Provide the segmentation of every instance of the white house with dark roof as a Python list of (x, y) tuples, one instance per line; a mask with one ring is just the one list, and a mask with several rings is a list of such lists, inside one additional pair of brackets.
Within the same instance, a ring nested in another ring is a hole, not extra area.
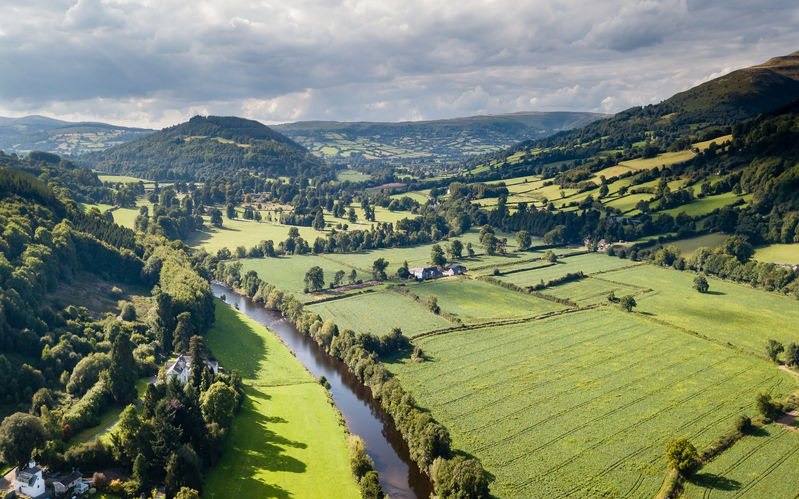
[(32, 497), (36, 497), (45, 493), (46, 489), (45, 480), (43, 476), (43, 470), (37, 465), (35, 461), (30, 461), (28, 467), (17, 472), (12, 485), (16, 492)]
[[(177, 379), (180, 384), (184, 385), (188, 383), (190, 377), (192, 361), (192, 357), (182, 354), (172, 363), (168, 364), (165, 374), (166, 380), (169, 381), (174, 378)], [(219, 361), (206, 359), (205, 364), (217, 375), (219, 371)]]

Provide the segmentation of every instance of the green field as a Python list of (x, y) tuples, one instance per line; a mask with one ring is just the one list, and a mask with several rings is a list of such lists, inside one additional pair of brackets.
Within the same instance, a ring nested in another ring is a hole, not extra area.
[(709, 277), (710, 292), (702, 294), (692, 289), (693, 273), (660, 268), (651, 264), (601, 274), (603, 278), (643, 288), (651, 288), (656, 291), (639, 297), (637, 311), (670, 323), (686, 330), (698, 333), (724, 344), (728, 343), (754, 354), (765, 356), (765, 345), (770, 337), (785, 343), (799, 342), (799, 329), (786, 326), (799, 323), (799, 307), (796, 299)]
[(97, 175), (101, 182), (126, 183), (135, 183), (142, 182), (145, 184), (152, 184), (155, 182), (153, 181), (130, 176), (121, 175), (101, 174)]
[(712, 233), (695, 237), (673, 241), (665, 244), (676, 246), (680, 251), (682, 256), (686, 258), (691, 256), (701, 247), (715, 248), (723, 243), (728, 236), (721, 233)]
[(754, 412), (754, 393), (763, 388), (782, 396), (796, 385), (794, 378), (766, 362), (640, 317), (610, 309), (598, 309), (513, 325), (458, 332), (424, 338), (416, 341), (432, 360), (421, 363), (405, 360), (388, 366), (415, 397), (451, 430), (454, 446), (478, 457), (496, 478), (491, 490), (497, 497), (652, 497), (660, 486), (666, 470), (662, 449), (675, 434), (687, 436), (701, 448), (730, 428), (736, 415)]
[(700, 470), (685, 486), (684, 498), (689, 499), (720, 497), (786, 499), (793, 499), (799, 496), (799, 482), (796, 477), (799, 467), (799, 432), (786, 429), (780, 425), (772, 424), (752, 435), (744, 438)]
[[(356, 170), (349, 169), (337, 172), (337, 179), (340, 181), (360, 182), (369, 180), (373, 177), (370, 175)], [(328, 154), (326, 151), (325, 155), (336, 155), (334, 154)]]
[(482, 281), (465, 278), (451, 277), (422, 283), (408, 287), (410, 291), (423, 298), (435, 296), (441, 309), (457, 317), (468, 324), (500, 319), (510, 319), (522, 317), (529, 317), (566, 308), (560, 304), (513, 291)]
[(309, 305), (307, 309), (318, 314), (324, 319), (333, 319), (340, 329), (350, 329), (356, 332), (368, 332), (380, 335), (389, 334), (395, 326), (401, 328), (405, 335), (411, 337), (430, 330), (452, 327), (454, 325), (444, 318), (429, 311), (426, 306), (398, 293), (386, 290), (381, 292), (367, 293), (345, 298)]
[(757, 248), (754, 258), (759, 261), (786, 264), (790, 264), (799, 265), (799, 243), (792, 244), (774, 244), (763, 247)]
[(607, 297), (612, 292), (618, 297), (629, 295), (637, 296), (647, 291), (647, 289), (626, 284), (607, 280), (601, 276), (594, 277), (589, 277), (581, 280), (547, 288), (543, 293), (558, 298), (570, 300), (582, 306), (608, 302)]
[(246, 399), (230, 430), (222, 458), (207, 477), (203, 497), (210, 499), (233, 497), (244, 499), (303, 497), (360, 498), (357, 485), (350, 471), (345, 430), (323, 387), (307, 372), (286, 347), (272, 332), (217, 300), (216, 323), (206, 336), (206, 344), (223, 366), (240, 370), (245, 383)]
[(502, 281), (511, 283), (521, 286), (530, 286), (535, 285), (542, 281), (544, 282), (561, 277), (567, 274), (581, 271), (585, 274), (589, 275), (638, 264), (629, 260), (612, 257), (599, 253), (589, 253), (561, 258), (555, 265), (519, 272), (510, 273), (499, 277)]
[[(326, 293), (318, 293), (308, 294), (304, 293), (304, 276), (311, 267), (319, 266), (323, 269), (326, 286), (333, 281), (335, 273), (340, 270), (344, 270), (346, 275), (344, 281), (346, 283), (350, 273), (353, 268), (318, 256), (304, 255), (295, 255), (295, 256), (275, 258), (249, 259), (242, 260), (242, 274), (254, 269), (262, 279), (274, 285), (280, 290), (291, 293), (298, 299), (304, 302), (317, 300), (324, 297)], [(371, 274), (363, 271), (357, 271), (358, 279), (367, 280), (371, 279)]]
[[(225, 218), (223, 222), (223, 227), (218, 229), (210, 227), (210, 222), (206, 216), (206, 230), (193, 232), (186, 242), (192, 246), (201, 247), (212, 254), (226, 246), (231, 251), (240, 245), (249, 248), (256, 245), (264, 240), (272, 240), (275, 244), (286, 239), (291, 226), (268, 222), (258, 222), (239, 219), (230, 220)], [(310, 227), (297, 227), (301, 236), (306, 240), (312, 242), (318, 236), (324, 237), (326, 233), (317, 231)]]
[(714, 210), (720, 208), (730, 205), (741, 199), (746, 199), (746, 196), (741, 197), (731, 192), (696, 199), (688, 204), (665, 210), (658, 212), (669, 214), (675, 216), (683, 212), (692, 217), (701, 216), (708, 214)]
[(643, 158), (619, 162), (619, 164), (630, 168), (636, 170), (650, 169), (655, 167), (668, 166), (675, 164), (682, 163), (691, 159), (695, 156), (695, 152), (688, 150), (681, 151), (662, 153), (652, 158)]

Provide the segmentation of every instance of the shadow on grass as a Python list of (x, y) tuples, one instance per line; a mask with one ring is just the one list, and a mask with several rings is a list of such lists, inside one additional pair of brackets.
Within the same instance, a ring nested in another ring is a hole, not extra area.
[(693, 484), (704, 488), (728, 491), (733, 491), (741, 488), (741, 483), (736, 480), (712, 473), (699, 473), (690, 480)]
[(707, 290), (709, 291), (704, 292), (704, 294), (708, 295), (719, 296), (723, 296), (727, 294), (719, 291), (711, 290)]
[(246, 397), (240, 412), (234, 421), (223, 456), (208, 484), (207, 489), (203, 497), (207, 499), (213, 498), (234, 497), (245, 499), (273, 498), (286, 499), (293, 497), (290, 491), (276, 484), (267, 482), (268, 478), (258, 476), (263, 472), (293, 473), (300, 474), (306, 472), (307, 464), (284, 453), (287, 448), (306, 449), (307, 443), (291, 440), (279, 435), (281, 425), (289, 423), (284, 418), (267, 416), (261, 413), (258, 406), (268, 402), (271, 398), (268, 394), (252, 387), (245, 387)]

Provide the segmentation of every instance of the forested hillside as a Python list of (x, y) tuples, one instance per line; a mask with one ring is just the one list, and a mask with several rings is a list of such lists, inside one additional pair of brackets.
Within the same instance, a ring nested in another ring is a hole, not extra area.
[(100, 171), (159, 180), (190, 180), (201, 181), (245, 171), (269, 177), (306, 175), (313, 176), (324, 174), (326, 169), (324, 163), (307, 152), (303, 147), (282, 135), (255, 121), (234, 117), (196, 116), (185, 123), (167, 128), (141, 139), (113, 147), (107, 150), (82, 157), (81, 162)]

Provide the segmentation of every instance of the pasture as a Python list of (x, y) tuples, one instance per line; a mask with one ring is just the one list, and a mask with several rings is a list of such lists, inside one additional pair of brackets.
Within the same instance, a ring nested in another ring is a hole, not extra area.
[[(342, 284), (346, 284), (353, 267), (343, 265), (319, 256), (303, 255), (296, 255), (279, 258), (242, 259), (242, 275), (248, 271), (253, 270), (264, 280), (274, 285), (279, 289), (292, 294), (301, 301), (306, 302), (317, 300), (325, 297), (323, 293), (304, 294), (304, 277), (308, 270), (315, 265), (323, 269), (326, 288), (333, 281), (335, 273), (340, 270), (345, 271), (345, 277)], [(356, 271), (358, 280), (371, 280), (371, 274), (363, 271)]]
[(427, 362), (398, 361), (388, 366), (421, 404), (450, 429), (455, 447), (478, 457), (496, 478), (491, 492), (498, 497), (651, 497), (659, 488), (666, 470), (663, 454), (666, 443), (677, 434), (689, 437), (700, 449), (729, 428), (740, 413), (754, 414), (754, 394), (763, 388), (782, 396), (797, 385), (794, 378), (768, 363), (635, 315), (604, 308), (511, 325), (455, 332), (416, 340), (429, 358)]
[(259, 499), (266, 497), (307, 497), (360, 498), (357, 484), (350, 471), (345, 429), (324, 388), (301, 365), (282, 342), (269, 330), (217, 300), (215, 325), (206, 335), (206, 344), (222, 365), (237, 369), (241, 372), (245, 385), (246, 398), (226, 440), (222, 457), (206, 478), (203, 497), (209, 499), (228, 497)]
[(544, 294), (558, 298), (570, 300), (582, 306), (604, 303), (608, 302), (607, 297), (612, 292), (618, 297), (629, 295), (637, 296), (648, 291), (648, 289), (603, 279), (601, 275), (594, 277), (590, 277), (577, 281), (550, 287), (542, 291)]
[(696, 155), (692, 150), (684, 150), (682, 151), (661, 153), (654, 157), (650, 158), (642, 158), (624, 161), (620, 162), (619, 164), (635, 170), (651, 169), (656, 167), (667, 166), (682, 163), (691, 159)]
[(636, 262), (612, 257), (599, 253), (588, 253), (559, 258), (557, 263), (552, 265), (499, 276), (502, 281), (512, 283), (521, 287), (535, 285), (542, 281), (546, 282), (569, 274), (581, 271), (586, 275), (590, 275), (633, 265), (641, 265)]
[[(338, 172), (336, 176), (339, 181), (361, 182), (370, 180), (372, 177), (371, 175), (355, 170), (351, 169), (347, 169)], [(324, 153), (327, 155), (336, 155), (332, 154)]]
[(748, 498), (793, 499), (799, 495), (799, 482), (796, 478), (796, 471), (799, 467), (799, 432), (788, 430), (781, 426), (772, 424), (750, 436), (746, 436), (732, 447), (700, 470), (692, 479), (685, 484), (685, 491), (682, 497), (686, 499), (707, 499), (713, 497), (728, 498)]
[(442, 310), (457, 317), (465, 323), (470, 324), (501, 319), (510, 319), (534, 316), (563, 309), (563, 305), (529, 295), (512, 291), (488, 282), (459, 277), (450, 277), (417, 284), (409, 287), (410, 291), (423, 298), (436, 297)]
[(774, 244), (763, 247), (757, 248), (754, 257), (755, 260), (774, 263), (799, 265), (799, 243), (795, 243), (793, 244)]
[[(194, 231), (187, 240), (188, 245), (198, 248), (202, 248), (210, 253), (214, 253), (219, 250), (226, 247), (232, 251), (238, 246), (249, 248), (256, 245), (264, 240), (273, 240), (275, 244), (286, 239), (291, 226), (270, 222), (257, 222), (239, 218), (232, 220), (224, 218), (222, 228), (211, 227), (209, 218), (205, 217), (206, 229), (202, 231)], [(326, 235), (310, 227), (297, 227), (301, 236), (306, 240), (312, 242), (318, 236)]]
[(444, 318), (431, 312), (426, 306), (396, 292), (385, 290), (386, 291), (366, 293), (329, 301), (308, 305), (306, 309), (319, 314), (324, 319), (333, 319), (340, 329), (350, 329), (359, 333), (372, 333), (380, 336), (388, 334), (396, 327), (401, 328), (405, 336), (412, 337), (427, 331), (451, 327), (454, 325)]
[(753, 354), (765, 357), (765, 345), (771, 337), (784, 343), (799, 342), (799, 330), (785, 326), (799, 323), (799, 307), (796, 299), (709, 277), (710, 289), (709, 293), (699, 293), (692, 288), (694, 273), (661, 268), (650, 264), (603, 273), (602, 278), (643, 288), (651, 288), (655, 291), (638, 298), (637, 312), (665, 321), (679, 328), (703, 335), (721, 344), (728, 344)]

